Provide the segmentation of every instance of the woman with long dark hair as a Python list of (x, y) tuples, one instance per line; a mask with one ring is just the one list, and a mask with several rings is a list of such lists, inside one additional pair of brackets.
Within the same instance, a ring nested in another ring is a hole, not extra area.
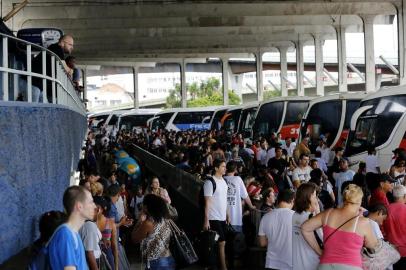
[(146, 269), (153, 270), (175, 270), (175, 262), (169, 249), (169, 246), (171, 234), (171, 229), (169, 221), (167, 220), (168, 216), (168, 209), (165, 200), (160, 197), (153, 194), (149, 194), (144, 197), (143, 207), (140, 213), (139, 221), (132, 233), (132, 239), (134, 243), (141, 243), (141, 247), (142, 259), (146, 265)]

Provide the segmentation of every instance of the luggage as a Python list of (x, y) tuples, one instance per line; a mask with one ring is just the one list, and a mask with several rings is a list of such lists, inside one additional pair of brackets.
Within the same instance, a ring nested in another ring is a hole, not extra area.
[(218, 246), (218, 236), (216, 232), (211, 230), (207, 230), (209, 231), (204, 231), (199, 234), (196, 239), (194, 245), (195, 245), (195, 249), (199, 259), (199, 264), (206, 267), (211, 267), (216, 266), (217, 262)]

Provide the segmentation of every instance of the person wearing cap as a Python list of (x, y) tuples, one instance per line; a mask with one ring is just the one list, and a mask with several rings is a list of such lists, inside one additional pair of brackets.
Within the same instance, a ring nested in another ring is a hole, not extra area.
[(393, 188), (394, 203), (391, 203), (388, 207), (388, 214), (387, 218), (383, 223), (383, 227), (386, 237), (388, 241), (396, 246), (401, 256), (401, 258), (398, 262), (393, 265), (393, 270), (402, 270), (406, 269), (406, 222), (405, 224), (406, 216), (406, 186), (400, 185)]
[(373, 204), (381, 203), (387, 207), (389, 206), (389, 202), (387, 197), (386, 195), (387, 193), (392, 191), (393, 187), (393, 183), (397, 182), (387, 174), (379, 174), (377, 178), (379, 184), (378, 187), (373, 190), (369, 203), (370, 206), (375, 205)]

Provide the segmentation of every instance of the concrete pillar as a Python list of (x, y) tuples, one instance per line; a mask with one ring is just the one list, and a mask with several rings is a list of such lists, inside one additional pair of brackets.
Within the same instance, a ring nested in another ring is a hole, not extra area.
[(256, 70), (257, 72), (256, 76), (257, 82), (257, 98), (258, 102), (264, 101), (263, 100), (263, 68), (262, 57), (263, 53), (260, 51), (259, 51), (255, 54), (256, 58), (256, 62), (257, 66)]
[(84, 101), (86, 105), (87, 103), (87, 66), (85, 66), (83, 70), (83, 79), (82, 77), (83, 83), (83, 101)]
[(304, 43), (299, 37), (299, 39), (296, 43), (296, 52), (297, 72), (296, 76), (297, 84), (297, 95), (300, 96), (304, 96), (304, 76), (303, 78), (304, 72), (304, 64), (303, 51)]
[(186, 80), (186, 63), (185, 59), (182, 59), (181, 64), (181, 106), (182, 108), (186, 108), (187, 106), (187, 97)]
[(278, 49), (280, 53), (280, 72), (281, 92), (281, 96), (284, 97), (288, 96), (287, 84), (285, 80), (287, 77), (287, 68), (288, 70), (287, 61), (287, 52), (289, 48), (290, 47), (285, 46), (283, 47), (278, 47)]
[(134, 66), (133, 69), (133, 74), (134, 92), (134, 107), (135, 109), (139, 109), (139, 92), (138, 77), (138, 73), (139, 69), (138, 66)]
[(406, 12), (406, 0), (402, 0), (402, 4), (401, 2), (398, 6), (397, 4), (397, 12), (398, 39), (398, 46), (399, 68), (399, 85), (406, 84), (406, 44), (405, 40), (406, 36), (405, 34), (406, 28), (406, 22), (405, 18)]
[(376, 91), (375, 80), (375, 66), (374, 45), (374, 41), (373, 24), (375, 15), (365, 15), (367, 16), (362, 16), (364, 28), (364, 35), (365, 57), (365, 88), (366, 92), (372, 92)]
[(222, 72), (223, 90), (223, 105), (228, 105), (229, 103), (228, 93), (229, 87), (229, 69), (228, 58), (222, 58)]
[(323, 76), (324, 72), (323, 53), (323, 43), (322, 36), (319, 34), (315, 34), (314, 36), (315, 52), (315, 59), (316, 79), (316, 92), (317, 96), (324, 96), (324, 85)]
[(337, 35), (337, 50), (338, 60), (338, 88), (339, 92), (346, 92), (348, 91), (347, 84), (347, 71), (346, 50), (346, 37), (345, 39), (346, 26), (340, 25), (335, 27)]

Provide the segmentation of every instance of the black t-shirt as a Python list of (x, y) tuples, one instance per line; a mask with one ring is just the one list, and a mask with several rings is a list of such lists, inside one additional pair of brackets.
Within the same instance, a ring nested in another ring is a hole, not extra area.
[(278, 159), (276, 157), (272, 157), (274, 158), (269, 159), (268, 164), (268, 169), (277, 169), (278, 171), (278, 173), (276, 174), (281, 175), (285, 170), (285, 169), (288, 165), (287, 161), (286, 160), (282, 158)]
[[(32, 61), (32, 72), (42, 74), (42, 53), (39, 53)], [(49, 50), (57, 55), (61, 60), (65, 60), (65, 57), (63, 49), (57, 44), (59, 43), (54, 43), (49, 46), (48, 49)], [(51, 76), (52, 75), (52, 71), (51, 69), (52, 65), (51, 60), (51, 55), (47, 53), (46, 58), (46, 72), (47, 76)], [(32, 84), (42, 90), (42, 79), (40, 78), (33, 77), (32, 80)], [(48, 86), (47, 86), (48, 89), (50, 87)], [(48, 84), (49, 85), (49, 81)]]

